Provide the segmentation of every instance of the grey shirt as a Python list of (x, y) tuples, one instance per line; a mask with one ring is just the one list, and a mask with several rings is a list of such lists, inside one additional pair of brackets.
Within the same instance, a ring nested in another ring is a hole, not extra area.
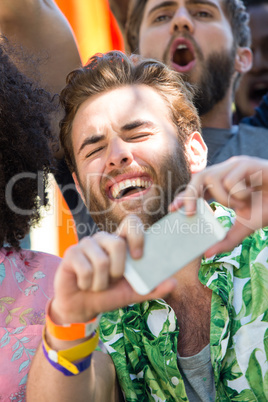
[(268, 159), (268, 129), (251, 126), (247, 124), (239, 124), (238, 126), (234, 126), (229, 130), (223, 129), (205, 128), (201, 131), (205, 142), (208, 148), (208, 166), (219, 163), (236, 155), (245, 155), (258, 157)]
[(187, 357), (183, 357), (177, 356), (178, 362), (178, 366), (180, 370), (182, 377), (184, 381), (187, 396), (190, 402), (211, 402), (215, 401), (216, 392), (215, 390), (214, 375), (212, 366), (211, 362), (210, 351), (210, 345), (208, 345), (197, 354), (193, 356)]

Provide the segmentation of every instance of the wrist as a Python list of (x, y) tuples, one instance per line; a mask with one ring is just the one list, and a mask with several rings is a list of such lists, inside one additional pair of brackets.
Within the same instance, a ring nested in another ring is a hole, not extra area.
[(99, 315), (91, 320), (84, 322), (61, 322), (64, 320), (60, 320), (61, 324), (58, 324), (59, 320), (56, 319), (57, 322), (54, 322), (54, 318), (51, 317), (51, 307), (53, 300), (47, 304), (46, 319), (46, 327), (48, 334), (59, 340), (64, 341), (76, 341), (80, 339), (85, 339), (93, 334), (97, 330), (101, 316)]
[(98, 314), (93, 312), (92, 313), (87, 311), (86, 315), (84, 309), (80, 314), (71, 307), (66, 307), (67, 303), (60, 303), (57, 298), (52, 298), (47, 304), (47, 312), (49, 308), (49, 315), (52, 321), (57, 325), (62, 325), (70, 323), (79, 322), (83, 323), (92, 320), (98, 316)]
[(98, 331), (93, 333), (91, 337), (87, 340), (85, 340), (79, 344), (74, 346), (59, 350), (57, 350), (49, 345), (46, 335), (46, 331), (44, 326), (42, 337), (42, 346), (43, 352), (45, 357), (53, 367), (67, 376), (77, 375), (86, 370), (90, 366), (91, 362), (92, 354), (97, 346), (99, 338)]
[(76, 346), (90, 338), (90, 336), (87, 337), (83, 339), (71, 340), (73, 341), (63, 340), (59, 339), (54, 336), (48, 331), (47, 326), (45, 329), (45, 336), (47, 340), (47, 342), (51, 348), (57, 351), (60, 350), (71, 348)]

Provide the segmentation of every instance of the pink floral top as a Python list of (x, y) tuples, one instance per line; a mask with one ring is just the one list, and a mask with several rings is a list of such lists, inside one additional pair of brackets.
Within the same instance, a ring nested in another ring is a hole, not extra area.
[(21, 402), (26, 400), (25, 393), (27, 377), (31, 362), (41, 339), (42, 327), (44, 323), (46, 302), (52, 297), (53, 291), (53, 280), (55, 271), (60, 261), (59, 257), (54, 256), (40, 252), (36, 252), (29, 250), (21, 250), (18, 252), (8, 248), (2, 248), (0, 251), (0, 401), (10, 401)]

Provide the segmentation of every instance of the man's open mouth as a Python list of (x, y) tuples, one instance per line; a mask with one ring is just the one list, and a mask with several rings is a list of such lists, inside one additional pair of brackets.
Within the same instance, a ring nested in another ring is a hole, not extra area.
[(173, 65), (176, 69), (177, 70), (183, 72), (187, 71), (192, 68), (195, 60), (195, 57), (194, 50), (190, 42), (182, 38), (181, 38), (174, 41), (171, 51), (171, 58)]
[(183, 67), (188, 65), (190, 62), (194, 60), (194, 56), (193, 54), (185, 44), (179, 44), (175, 50), (174, 54), (173, 55), (173, 62), (178, 65)]
[(128, 197), (132, 195), (138, 195), (142, 192), (152, 186), (152, 181), (148, 178), (144, 178), (140, 177), (138, 178), (134, 178), (123, 180), (119, 182), (112, 185), (109, 192), (110, 193), (110, 197), (115, 200), (119, 200), (123, 198)]

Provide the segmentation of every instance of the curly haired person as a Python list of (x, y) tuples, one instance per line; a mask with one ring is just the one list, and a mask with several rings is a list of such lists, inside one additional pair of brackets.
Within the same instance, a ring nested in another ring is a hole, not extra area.
[(53, 279), (55, 271), (60, 259), (44, 253), (20, 249), (20, 242), (29, 231), (32, 226), (40, 221), (40, 208), (48, 206), (48, 197), (46, 189), (48, 181), (48, 174), (52, 166), (53, 160), (49, 142), (54, 141), (49, 121), (51, 114), (57, 107), (49, 93), (37, 86), (20, 72), (13, 61), (15, 56), (14, 50), (5, 39), (1, 37), (0, 50), (0, 208), (0, 342), (1, 354), (0, 377), (0, 400), (25, 401), (25, 388), (29, 369), (33, 356), (41, 338), (42, 326), (44, 322), (46, 302), (50, 299), (53, 293)]

